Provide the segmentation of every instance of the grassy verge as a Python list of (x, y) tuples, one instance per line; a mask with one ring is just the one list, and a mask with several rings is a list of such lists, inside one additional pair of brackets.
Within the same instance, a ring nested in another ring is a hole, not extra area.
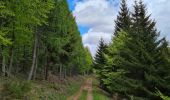
[(81, 95), (79, 99), (80, 100), (87, 100), (87, 90), (83, 90)]
[(98, 84), (99, 86), (99, 82), (95, 79), (93, 79), (93, 100), (111, 100), (111, 98), (110, 98), (106, 95), (103, 93), (101, 89), (99, 89)]
[[(4, 88), (2, 89), (0, 89), (0, 93), (5, 93), (2, 95), (0, 94), (0, 100), (2, 99), (3, 100), (5, 99), (10, 100), (16, 100), (14, 99), (21, 100), (66, 100), (67, 98), (68, 97), (76, 93), (79, 89), (84, 79), (82, 78), (84, 77), (75, 77), (73, 78), (67, 78), (64, 82), (60, 83), (50, 83), (46, 81), (33, 81), (29, 83), (28, 84), (25, 80), (13, 79), (7, 81), (2, 79), (0, 83), (0, 88)], [(26, 90), (30, 89), (29, 90), (29, 91)], [(1, 83), (2, 82), (4, 83)]]

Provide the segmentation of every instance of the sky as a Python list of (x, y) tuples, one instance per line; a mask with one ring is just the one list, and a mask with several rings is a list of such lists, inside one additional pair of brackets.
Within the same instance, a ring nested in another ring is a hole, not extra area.
[[(95, 55), (99, 41), (102, 37), (106, 43), (109, 43), (110, 42), (112, 37), (113, 37), (114, 27), (114, 20), (115, 20), (118, 13), (120, 4), (120, 0), (67, 0), (69, 5), (69, 7), (76, 19), (76, 22), (77, 24), (82, 37), (83, 44), (84, 46), (89, 48), (92, 55), (93, 56)], [(170, 0), (143, 0), (144, 2), (147, 6), (148, 14), (151, 14), (151, 18), (155, 20), (156, 20), (157, 24), (156, 24), (158, 31), (160, 31), (161, 32), (160, 37), (166, 37), (167, 40), (170, 41), (170, 33), (168, 33), (170, 29)], [(131, 11), (133, 11), (133, 8), (134, 0), (126, 0), (128, 1), (127, 3), (130, 10)]]

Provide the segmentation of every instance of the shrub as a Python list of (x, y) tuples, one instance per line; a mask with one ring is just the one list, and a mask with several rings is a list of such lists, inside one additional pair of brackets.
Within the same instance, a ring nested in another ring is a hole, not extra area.
[(170, 97), (166, 96), (163, 94), (158, 90), (157, 93), (157, 95), (163, 99), (164, 100), (170, 100)]
[(24, 97), (27, 93), (31, 91), (31, 83), (30, 82), (22, 81), (18, 81), (14, 80), (16, 81), (12, 81), (6, 84), (6, 88), (8, 92), (9, 92), (12, 97), (16, 98), (20, 98)]

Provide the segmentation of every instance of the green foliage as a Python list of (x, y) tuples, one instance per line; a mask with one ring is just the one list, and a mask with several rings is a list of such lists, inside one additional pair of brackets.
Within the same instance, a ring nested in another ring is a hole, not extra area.
[(97, 76), (100, 81), (100, 85), (103, 89), (104, 88), (103, 85), (103, 80), (105, 77), (104, 73), (107, 73), (108, 69), (108, 67), (104, 65), (106, 65), (106, 58), (104, 53), (108, 52), (107, 51), (106, 48), (107, 50), (107, 45), (105, 44), (103, 39), (101, 39), (99, 43), (98, 49), (94, 58), (93, 66), (94, 70), (94, 72), (95, 72)]
[(104, 54), (106, 51), (107, 45), (105, 44), (103, 39), (101, 39), (98, 46), (98, 49), (94, 58), (94, 63), (93, 61), (94, 65), (93, 64), (95, 71), (96, 69), (97, 74), (101, 69), (104, 69), (102, 68), (106, 61), (105, 62)]
[[(29, 75), (29, 79), (46, 79), (46, 80), (51, 78), (51, 76), (55, 76), (54, 80), (60, 79), (61, 80), (65, 80), (66, 76), (74, 76), (86, 72), (91, 71), (92, 58), (88, 50), (83, 47), (82, 41), (75, 19), (72, 14), (68, 7), (67, 0), (8, 0), (0, 1), (0, 19), (1, 23), (0, 32), (0, 62), (2, 66), (2, 73), (0, 70), (0, 74), (4, 75), (9, 77), (18, 76), (25, 78)], [(29, 90), (29, 84), (22, 82), (15, 81), (7, 86), (8, 90), (11, 94), (17, 98), (23, 97)], [(46, 96), (50, 99), (53, 99), (57, 97), (62, 98), (60, 95), (55, 95), (52, 90), (51, 94), (46, 94), (48, 95), (42, 93), (41, 97), (44, 98)], [(79, 84), (70, 84), (74, 86), (69, 86), (68, 90), (71, 94), (79, 88)], [(59, 90), (59, 85), (54, 84), (50, 84), (48, 88), (50, 88), (53, 90)]]
[(111, 100), (111, 98), (110, 98), (105, 94), (107, 93), (103, 93), (105, 92), (98, 87), (99, 83), (98, 80), (94, 79), (93, 80), (93, 100)]
[(74, 76), (74, 79), (72, 78), (68, 80), (61, 84), (62, 83), (53, 83), (45, 82), (41, 82), (41, 85), (39, 82), (35, 83), (33, 83), (33, 90), (31, 90), (36, 92), (33, 93), (26, 96), (30, 97), (28, 98), (32, 100), (37, 100), (41, 99), (48, 98), (48, 100), (65, 100), (69, 97), (75, 94), (80, 88), (83, 82), (83, 81), (82, 77), (77, 77), (75, 78)]
[(9, 39), (4, 38), (1, 34), (1, 31), (0, 33), (0, 40), (1, 42), (0, 43), (4, 45), (8, 45), (12, 43), (11, 42)]
[(115, 28), (114, 35), (117, 35), (119, 31), (123, 30), (127, 32), (130, 31), (131, 27), (130, 29), (132, 23), (131, 22), (130, 14), (128, 8), (127, 7), (126, 0), (121, 0), (121, 5), (120, 9), (119, 14), (117, 17), (116, 21), (115, 22)]
[[(156, 88), (160, 89), (165, 94), (169, 96), (169, 92), (170, 88), (169, 83), (170, 69), (169, 67), (170, 63), (169, 56), (168, 45), (167, 41), (163, 38), (159, 40), (159, 32), (157, 32), (155, 25), (155, 21), (151, 20), (147, 13), (146, 8), (142, 1), (138, 2), (135, 2), (134, 8), (134, 12), (132, 13), (131, 22), (131, 28), (127, 22), (127, 17), (121, 17), (122, 19), (117, 19), (117, 22), (123, 23), (120, 25), (127, 25), (124, 27), (120, 26), (116, 33), (118, 33), (114, 38), (113, 36), (112, 42), (104, 54), (104, 57), (102, 68), (99, 72), (102, 77), (99, 78), (101, 83), (103, 80), (104, 89), (108, 91), (112, 94), (116, 92), (128, 98), (140, 100), (147, 99), (145, 100), (150, 100), (161, 99), (155, 95)], [(121, 6), (121, 11), (117, 17), (120, 18), (124, 12)], [(124, 0), (122, 6), (126, 6)], [(125, 9), (126, 14), (128, 16), (127, 9)], [(115, 23), (118, 25), (121, 23)], [(130, 28), (124, 28), (128, 26)], [(98, 57), (101, 59), (103, 57)]]
[(87, 92), (88, 94), (87, 90), (83, 90), (81, 95), (79, 99), (80, 100), (87, 100)]
[[(62, 75), (64, 75), (64, 70), (66, 70), (66, 75), (70, 74), (71, 75), (76, 75), (80, 73), (84, 72), (90, 69), (90, 65), (91, 61), (90, 55), (83, 46), (81, 37), (76, 24), (75, 19), (70, 11), (66, 0), (45, 0), (47, 1), (39, 0), (20, 0), (18, 1), (14, 0), (6, 1), (0, 1), (0, 18), (1, 22), (0, 33), (0, 48), (1, 54), (0, 59), (4, 59), (0, 63), (3, 63), (5, 69), (4, 73), (9, 75), (7, 76), (14, 75), (22, 75), (24, 78), (30, 72), (35, 72), (30, 76), (36, 78), (36, 72), (39, 78), (44, 78), (50, 70), (54, 73), (59, 73)], [(34, 66), (33, 70), (30, 70), (30, 67), (33, 62), (35, 62), (36, 68)], [(37, 51), (36, 52), (35, 57), (33, 57), (33, 51)], [(61, 67), (62, 69), (60, 73), (58, 69)], [(44, 69), (46, 69), (46, 75), (44, 75)], [(37, 43), (34, 42), (37, 40)], [(86, 64), (87, 61), (87, 66)]]
[(84, 53), (85, 51), (84, 57), (84, 61), (85, 59), (84, 64), (85, 65), (81, 65), (84, 67), (80, 68), (81, 72), (90, 72), (92, 70), (92, 66), (93, 62), (92, 63), (93, 59), (88, 48), (85, 48), (85, 49)]
[[(49, 15), (48, 22), (48, 24), (40, 28), (40, 29), (44, 30), (43, 33), (43, 38), (41, 39), (43, 43), (43, 47), (51, 54), (48, 54), (48, 59), (52, 59), (51, 60), (53, 63), (50, 68), (51, 69), (57, 69), (57, 68), (62, 66), (62, 68), (67, 70), (68, 71), (72, 74), (77, 74), (85, 71), (86, 69), (83, 68), (87, 67), (87, 69), (89, 65), (86, 66), (84, 61), (88, 61), (89, 57), (85, 58), (83, 57), (87, 54), (82, 44), (82, 42), (75, 20), (73, 16), (69, 10), (66, 0), (61, 0), (63, 1), (55, 1), (54, 8), (55, 9), (52, 9)], [(46, 59), (45, 52), (47, 51), (42, 51), (44, 52), (43, 56), (45, 60)]]
[(164, 95), (159, 91), (157, 91), (157, 95), (159, 96), (164, 100), (170, 100), (170, 97)]
[(18, 99), (23, 97), (28, 93), (31, 91), (32, 87), (30, 82), (22, 81), (15, 80), (13, 81), (12, 81), (7, 84), (6, 83), (6, 88), (9, 93), (15, 98), (19, 98)]

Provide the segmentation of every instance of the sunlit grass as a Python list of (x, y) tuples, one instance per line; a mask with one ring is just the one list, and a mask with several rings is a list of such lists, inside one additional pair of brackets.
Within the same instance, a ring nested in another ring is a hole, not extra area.
[(98, 84), (99, 84), (97, 80), (95, 79), (93, 79), (93, 100), (111, 100), (111, 98), (110, 98), (102, 92), (103, 91), (99, 89)]
[(79, 99), (80, 100), (87, 100), (87, 90), (83, 90), (81, 95)]

